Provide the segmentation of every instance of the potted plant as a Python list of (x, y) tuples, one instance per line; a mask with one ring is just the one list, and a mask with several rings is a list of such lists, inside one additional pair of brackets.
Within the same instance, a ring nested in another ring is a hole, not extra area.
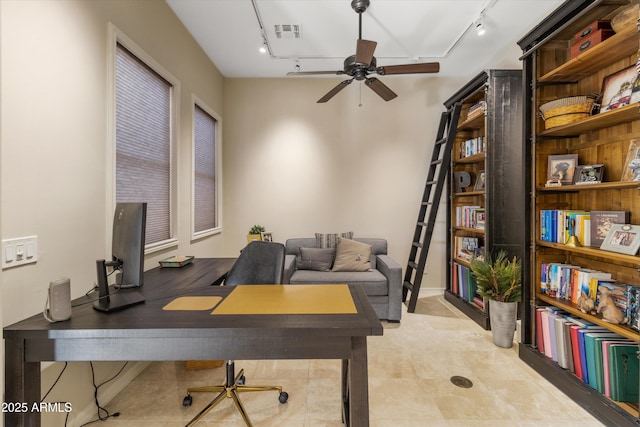
[(262, 239), (262, 234), (267, 230), (262, 226), (257, 224), (253, 226), (252, 226), (247, 236), (247, 242), (256, 241), (261, 241)]
[(522, 269), (520, 260), (515, 257), (508, 259), (506, 251), (500, 250), (494, 259), (489, 252), (484, 258), (474, 257), (471, 261), (472, 274), (476, 278), (478, 294), (489, 301), (489, 314), (494, 344), (504, 348), (512, 348), (516, 320), (517, 304), (521, 299)]

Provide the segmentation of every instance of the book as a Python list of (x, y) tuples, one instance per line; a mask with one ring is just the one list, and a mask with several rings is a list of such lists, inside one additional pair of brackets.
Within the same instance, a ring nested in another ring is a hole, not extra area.
[(637, 402), (639, 398), (638, 388), (639, 366), (637, 354), (638, 350), (638, 343), (631, 344), (613, 344), (609, 346), (609, 363), (610, 377), (611, 399), (620, 402)]
[(604, 332), (587, 332), (584, 336), (584, 342), (587, 370), (587, 379), (586, 383), (593, 389), (597, 391), (598, 383), (602, 381), (601, 376), (601, 372), (599, 372), (597, 367), (600, 359), (601, 361), (601, 349), (598, 353), (598, 343), (597, 338), (605, 338), (612, 339), (621, 338), (621, 336), (613, 332), (608, 331)]
[(611, 378), (610, 374), (611, 372), (609, 360), (610, 349), (610, 345), (615, 344), (632, 344), (631, 340), (625, 339), (620, 341), (612, 340), (606, 340), (602, 341), (602, 358), (603, 380), (603, 391), (600, 392), (608, 397), (611, 397)]
[(628, 304), (627, 311), (625, 314), (628, 320), (628, 323), (630, 327), (636, 330), (640, 330), (640, 312), (639, 308), (640, 304), (640, 287), (636, 286), (628, 285), (627, 291), (628, 297)]
[(591, 246), (599, 248), (606, 238), (612, 224), (628, 224), (630, 219), (630, 212), (626, 211), (591, 211), (590, 241)]

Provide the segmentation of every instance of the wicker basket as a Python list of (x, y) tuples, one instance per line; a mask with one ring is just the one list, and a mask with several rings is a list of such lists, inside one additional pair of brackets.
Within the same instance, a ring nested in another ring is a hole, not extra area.
[(546, 103), (540, 106), (541, 115), (545, 122), (545, 130), (550, 128), (575, 122), (581, 120), (590, 116), (596, 104), (597, 97), (588, 95), (586, 96), (576, 96), (557, 99)]

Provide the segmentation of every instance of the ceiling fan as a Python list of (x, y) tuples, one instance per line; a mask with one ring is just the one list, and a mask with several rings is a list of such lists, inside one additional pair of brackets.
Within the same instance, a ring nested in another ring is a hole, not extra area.
[(352, 0), (351, 6), (359, 17), (359, 35), (356, 47), (356, 54), (348, 57), (344, 60), (344, 69), (336, 71), (324, 71), (290, 72), (286, 74), (290, 76), (297, 76), (330, 74), (339, 75), (346, 74), (352, 78), (342, 81), (316, 102), (323, 103), (328, 101), (343, 89), (355, 80), (362, 81), (385, 101), (390, 101), (398, 96), (393, 91), (378, 79), (374, 77), (367, 77), (371, 74), (388, 75), (428, 73), (439, 73), (439, 62), (383, 66), (377, 67), (374, 53), (377, 42), (362, 39), (362, 13), (366, 11), (370, 4), (370, 0)]

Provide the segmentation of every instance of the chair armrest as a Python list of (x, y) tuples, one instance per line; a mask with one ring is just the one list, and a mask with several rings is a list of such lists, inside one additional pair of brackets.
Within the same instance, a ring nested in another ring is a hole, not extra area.
[(397, 262), (387, 255), (377, 255), (376, 265), (376, 269), (382, 273), (387, 278), (388, 284), (390, 311), (390, 316), (399, 321), (401, 315), (400, 311), (402, 302), (402, 267)]
[(285, 258), (283, 278), (283, 284), (288, 284), (290, 283), (290, 279), (293, 273), (295, 272), (296, 268), (296, 256), (294, 255), (286, 255)]

